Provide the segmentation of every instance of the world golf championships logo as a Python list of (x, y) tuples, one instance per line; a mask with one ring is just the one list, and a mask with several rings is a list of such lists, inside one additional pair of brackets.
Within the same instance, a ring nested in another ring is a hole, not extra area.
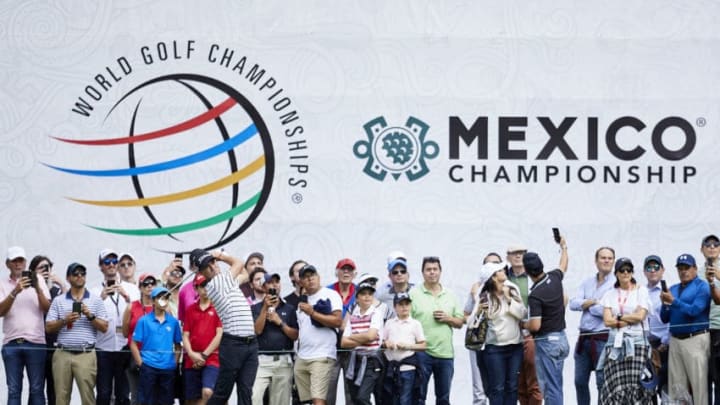
[(353, 152), (356, 157), (362, 159), (367, 159), (363, 171), (369, 176), (379, 181), (383, 181), (389, 172), (396, 182), (404, 172), (409, 181), (415, 181), (430, 172), (425, 159), (433, 159), (439, 155), (439, 148), (436, 142), (425, 140), (429, 127), (426, 123), (414, 117), (408, 117), (404, 127), (391, 127), (387, 125), (385, 118), (381, 116), (367, 122), (364, 127), (367, 140), (360, 140), (354, 144)]
[[(215, 226), (219, 233), (216, 241), (206, 248), (213, 248), (224, 245), (241, 235), (257, 219), (268, 199), (272, 186), (275, 165), (273, 147), (268, 129), (255, 107), (237, 90), (215, 79), (196, 74), (175, 74), (155, 78), (139, 85), (120, 98), (109, 111), (103, 123), (115, 122), (114, 115), (126, 114), (130, 121), (120, 125), (129, 129), (128, 135), (103, 139), (73, 139), (54, 137), (59, 141), (79, 146), (97, 148), (98, 155), (102, 156), (102, 148), (122, 147), (127, 154), (127, 167), (94, 170), (47, 165), (52, 168), (76, 176), (85, 176), (106, 181), (117, 178), (126, 180), (119, 187), (131, 185), (133, 197), (115, 200), (68, 197), (75, 202), (108, 209), (131, 208), (142, 211), (152, 227), (123, 228), (87, 225), (97, 230), (115, 234), (135, 236), (167, 236), (181, 243), (180, 235)], [(158, 116), (165, 109), (172, 109), (173, 122)], [(166, 205), (179, 205), (164, 215), (157, 214)], [(152, 147), (151, 151), (143, 154), (142, 147)], [(219, 196), (226, 196), (229, 201), (219, 202)], [(150, 126), (164, 123), (160, 128)], [(95, 164), (106, 162), (100, 158)], [(147, 190), (150, 184), (154, 190)]]

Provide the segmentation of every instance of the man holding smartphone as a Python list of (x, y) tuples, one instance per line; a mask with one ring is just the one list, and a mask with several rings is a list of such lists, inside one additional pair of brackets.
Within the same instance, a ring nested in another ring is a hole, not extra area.
[(104, 304), (108, 319), (108, 330), (97, 334), (96, 351), (98, 369), (97, 374), (97, 395), (96, 400), (98, 405), (109, 405), (114, 394), (116, 404), (125, 405), (129, 404), (129, 386), (126, 374), (126, 369), (130, 360), (126, 338), (122, 335), (122, 318), (126, 308), (131, 302), (140, 299), (140, 293), (138, 287), (122, 280), (118, 269), (119, 255), (112, 249), (103, 249), (98, 256), (98, 265), (104, 280), (98, 285), (91, 289), (91, 293), (100, 297)]
[(715, 405), (720, 405), (720, 284), (718, 271), (720, 267), (718, 260), (720, 253), (720, 239), (715, 235), (709, 235), (703, 238), (701, 246), (701, 251), (705, 259), (705, 277), (710, 287), (711, 300), (710, 305), (709, 325), (710, 331), (710, 355), (709, 362), (710, 372), (712, 379)]
[(8, 249), (5, 263), (10, 273), (8, 277), (4, 276), (0, 277), (0, 315), (3, 319), (3, 339), (2, 356), (5, 368), (7, 386), (8, 404), (20, 404), (24, 368), (27, 370), (29, 385), (29, 404), (45, 404), (45, 398), (43, 390), (45, 375), (45, 350), (44, 315), (50, 306), (48, 289), (44, 278), (40, 277), (33, 283), (30, 272), (26, 270), (26, 256), (23, 248), (15, 246)]
[(663, 291), (667, 291), (667, 286), (664, 279), (664, 266), (661, 258), (656, 255), (650, 255), (645, 258), (644, 263), (644, 275), (647, 280), (647, 286), (651, 307), (647, 315), (648, 327), (648, 339), (655, 356), (659, 356), (661, 361), (661, 366), (659, 373), (658, 394), (661, 394), (663, 388), (667, 385), (668, 371), (668, 356), (669, 334), (668, 325), (661, 320), (660, 313), (662, 305), (660, 295)]
[(708, 332), (710, 297), (710, 289), (707, 283), (698, 277), (698, 271), (695, 259), (691, 254), (681, 254), (676, 261), (676, 266), (680, 282), (670, 287), (668, 292), (662, 292), (660, 296), (662, 302), (661, 319), (665, 322), (670, 324), (669, 365), (669, 385), (672, 396), (677, 386), (693, 394), (693, 403), (700, 404), (708, 404), (708, 362), (710, 351), (710, 337)]
[(281, 287), (279, 274), (265, 274), (263, 286), (265, 294), (263, 301), (252, 306), (255, 332), (258, 337), (258, 344), (261, 354), (258, 355), (259, 366), (253, 389), (253, 404), (262, 404), (265, 391), (269, 388), (269, 405), (286, 405), (290, 403), (293, 372), (293, 360), (292, 355), (294, 342), (298, 337), (298, 327), (295, 309), (280, 298)]
[(56, 405), (70, 404), (73, 380), (76, 380), (83, 405), (95, 403), (94, 389), (96, 384), (97, 362), (95, 351), (97, 332), (106, 332), (108, 327), (107, 314), (102, 300), (96, 295), (92, 294), (85, 288), (87, 273), (86, 267), (78, 263), (73, 263), (68, 266), (66, 274), (70, 289), (65, 295), (58, 296), (52, 302), (46, 320), (45, 328), (48, 333), (58, 333), (57, 344), (57, 349), (53, 355), (53, 372), (56, 396)]

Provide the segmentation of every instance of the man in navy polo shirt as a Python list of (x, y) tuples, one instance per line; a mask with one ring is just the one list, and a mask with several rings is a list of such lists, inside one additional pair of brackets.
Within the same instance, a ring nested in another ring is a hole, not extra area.
[[(156, 404), (163, 405), (174, 404), (174, 389), (175, 370), (181, 353), (182, 334), (179, 322), (170, 314), (166, 312), (171, 294), (165, 287), (155, 287), (152, 291), (151, 295), (154, 311), (140, 318), (134, 331), (130, 349), (135, 361), (140, 367), (140, 375), (138, 391), (139, 403), (146, 405)], [(137, 344), (142, 344), (141, 350)]]
[(295, 309), (280, 298), (281, 283), (279, 273), (269, 275), (265, 274), (263, 288), (266, 294), (263, 301), (252, 306), (255, 331), (258, 336), (259, 350), (264, 353), (258, 355), (259, 366), (253, 389), (253, 404), (262, 404), (265, 391), (269, 388), (269, 405), (286, 405), (290, 403), (293, 374), (293, 360), (291, 354), (293, 350), (293, 345), (298, 336), (298, 327)]
[(668, 292), (661, 292), (660, 297), (663, 304), (661, 310), (661, 318), (663, 322), (670, 323), (669, 366), (669, 381), (670, 393), (672, 397), (674, 387), (679, 386), (692, 393), (694, 404), (708, 404), (708, 361), (710, 349), (709, 318), (710, 289), (708, 283), (698, 277), (696, 263), (694, 257), (689, 254), (681, 254), (676, 261), (676, 266), (681, 283), (671, 286)]

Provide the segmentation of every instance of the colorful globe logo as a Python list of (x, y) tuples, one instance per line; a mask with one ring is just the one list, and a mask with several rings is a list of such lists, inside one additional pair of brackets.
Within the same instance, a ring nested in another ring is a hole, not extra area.
[[(146, 81), (128, 92), (114, 104), (103, 121), (104, 129), (126, 128), (127, 135), (95, 137), (91, 139), (54, 138), (73, 147), (94, 148), (83, 153), (91, 159), (79, 159), (86, 167), (69, 167), (47, 164), (53, 169), (76, 176), (87, 184), (82, 191), (104, 198), (67, 197), (73, 201), (88, 206), (89, 211), (112, 223), (134, 226), (108, 226), (101, 224), (88, 224), (91, 228), (108, 233), (140, 237), (159, 237), (190, 246), (204, 246), (209, 249), (225, 245), (245, 232), (259, 216), (270, 195), (274, 174), (274, 151), (269, 131), (258, 111), (241, 93), (225, 83), (205, 76), (192, 74), (173, 74)], [(162, 249), (178, 251), (178, 245)], [(107, 194), (117, 197), (108, 200)]]

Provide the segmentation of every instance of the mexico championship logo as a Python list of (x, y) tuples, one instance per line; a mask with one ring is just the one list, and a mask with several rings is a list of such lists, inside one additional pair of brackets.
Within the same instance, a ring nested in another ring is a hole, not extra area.
[[(180, 242), (206, 241), (208, 232), (216, 236), (208, 248), (220, 247), (238, 237), (258, 218), (271, 192), (275, 168), (273, 145), (267, 126), (256, 109), (245, 96), (228, 84), (207, 76), (192, 74), (171, 74), (148, 80), (122, 95), (109, 111), (101, 124), (117, 134), (101, 137), (85, 134), (75, 137), (53, 137), (59, 141), (75, 148), (88, 148), (93, 159), (77, 160), (72, 167), (48, 164), (52, 169), (85, 179), (87, 187), (82, 190), (92, 196), (67, 196), (77, 203), (103, 210), (100, 219), (123, 218), (113, 221), (136, 226), (106, 226), (101, 223), (86, 224), (96, 230), (120, 235), (165, 237)], [(205, 234), (194, 241), (192, 235), (201, 230)]]
[(355, 157), (368, 160), (363, 170), (367, 175), (382, 182), (389, 173), (396, 181), (403, 173), (411, 181), (417, 180), (430, 172), (425, 159), (433, 159), (439, 155), (439, 148), (436, 142), (424, 140), (430, 127), (425, 123), (414, 117), (408, 117), (404, 127), (389, 127), (384, 117), (377, 117), (364, 125), (367, 140), (362, 140), (355, 143), (353, 150)]

